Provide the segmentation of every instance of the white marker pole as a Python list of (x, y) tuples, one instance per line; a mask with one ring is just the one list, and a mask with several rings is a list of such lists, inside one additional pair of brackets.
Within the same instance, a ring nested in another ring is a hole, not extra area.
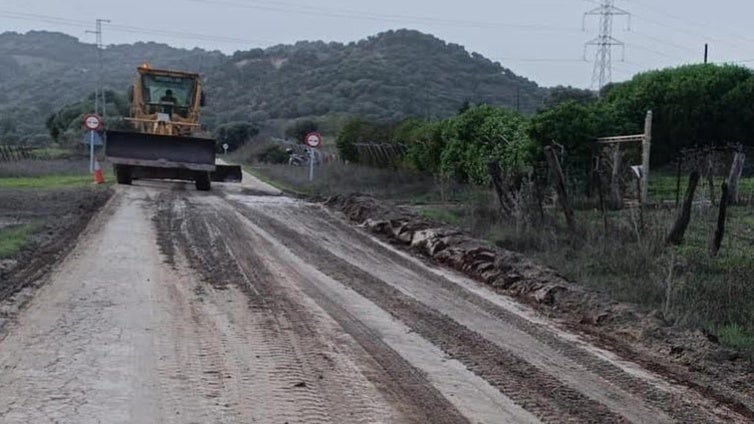
[(94, 173), (94, 131), (90, 130), (90, 173)]
[(309, 166), (310, 164), (309, 181), (313, 181), (314, 175), (314, 148), (309, 147)]

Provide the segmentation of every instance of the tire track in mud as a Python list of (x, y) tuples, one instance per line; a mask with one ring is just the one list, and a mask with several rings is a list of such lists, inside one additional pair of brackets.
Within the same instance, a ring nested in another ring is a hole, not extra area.
[[(250, 339), (262, 341), (251, 348), (257, 359), (268, 365), (268, 369), (260, 372), (269, 381), (265, 385), (271, 388), (268, 398), (270, 403), (251, 398), (250, 403), (273, 405), (274, 401), (287, 403), (285, 410), (296, 413), (272, 417), (264, 422), (304, 422), (308, 423), (343, 422), (392, 422), (391, 416), (369, 394), (376, 391), (363, 376), (357, 375), (356, 367), (341, 358), (332, 359), (325, 353), (334, 350), (314, 338), (314, 329), (306, 325), (311, 321), (298, 312), (297, 306), (287, 301), (281, 294), (274, 291), (274, 276), (270, 275), (261, 263), (237, 260), (236, 255), (249, 250), (249, 245), (230, 249), (228, 235), (237, 233), (232, 229), (218, 227), (224, 221), (211, 210), (200, 210), (188, 201), (170, 196), (160, 200), (164, 203), (174, 204), (174, 208), (158, 207), (159, 215), (155, 222), (166, 224), (173, 222), (175, 217), (164, 216), (185, 209), (179, 232), (174, 234), (178, 245), (175, 250), (185, 252), (194, 269), (201, 271), (204, 278), (215, 290), (227, 288), (230, 283), (247, 293), (249, 306), (255, 315), (264, 317), (253, 331), (260, 333)], [(241, 356), (244, 352), (234, 352), (230, 356)]]
[[(690, 388), (684, 387), (683, 392), (657, 377), (644, 374), (640, 377), (635, 374), (642, 371), (624, 369), (569, 340), (557, 336), (547, 329), (469, 290), (445, 277), (422, 266), (419, 261), (392, 250), (317, 205), (302, 203), (299, 207), (309, 219), (296, 222), (306, 230), (299, 232), (303, 234), (328, 233), (328, 240), (319, 240), (332, 254), (341, 256), (355, 266), (374, 267), (378, 270), (387, 269), (406, 269), (405, 279), (424, 280), (432, 283), (434, 293), (440, 293), (447, 298), (460, 299), (475, 306), (479, 311), (508, 324), (511, 332), (519, 333), (543, 345), (543, 349), (533, 352), (535, 356), (546, 350), (556, 352), (585, 371), (599, 377), (627, 393), (682, 422), (708, 422), (715, 419), (725, 422), (744, 419), (732, 410)], [(273, 216), (263, 212), (268, 218), (282, 220), (285, 216), (282, 210)], [(342, 249), (343, 244), (332, 241), (353, 240), (347, 252)], [(672, 379), (674, 383), (684, 385), (683, 381)], [(288, 207), (284, 213), (289, 213), (295, 208)], [(348, 258), (355, 258), (357, 263)]]
[[(416, 416), (415, 422), (450, 423), (464, 423), (469, 422), (433, 388), (420, 371), (412, 366), (396, 352), (378, 338), (366, 327), (335, 304), (319, 296), (316, 300), (318, 304), (326, 304), (325, 309), (343, 328), (351, 336), (369, 353), (385, 371), (390, 382), (398, 386), (390, 391), (400, 390), (401, 404), (408, 402), (415, 404), (415, 410), (409, 414)], [(311, 321), (302, 310), (287, 299), (275, 282), (274, 276), (266, 272), (266, 264), (242, 243), (234, 243), (233, 250), (238, 253), (239, 262), (248, 273), (265, 275), (256, 281), (264, 281), (264, 298), (274, 298), (286, 303), (285, 309), (290, 314), (291, 324), (301, 327), (299, 331), (306, 332), (314, 331), (306, 323)], [(225, 216), (218, 221), (225, 231), (242, 228), (244, 224), (234, 217)], [(330, 390), (324, 387), (333, 400), (343, 396), (345, 392), (338, 390)], [(385, 384), (386, 379), (376, 380), (381, 384)], [(365, 423), (374, 422), (368, 419), (361, 419)], [(352, 411), (349, 415), (360, 416)], [(309, 290), (308, 295), (314, 294)], [(352, 418), (347, 422), (352, 422)]]
[[(437, 284), (437, 288), (459, 297), (479, 308), (480, 312), (488, 314), (512, 325), (513, 329), (531, 337), (594, 375), (592, 378), (601, 378), (613, 385), (682, 422), (708, 422), (712, 420), (726, 421), (735, 415), (695, 393), (688, 399), (683, 399), (686, 394), (675, 390), (661, 390), (646, 380), (632, 375), (615, 365), (548, 332), (540, 326), (531, 322), (432, 272), (423, 268), (415, 262), (390, 250), (331, 215), (317, 206), (304, 204), (279, 206), (269, 205), (263, 210), (231, 199), (232, 203), (250, 220), (271, 231), (297, 253), (308, 260), (316, 260), (322, 271), (341, 281), (366, 281), (361, 288), (353, 288), (371, 299), (375, 296), (406, 296), (397, 291), (388, 290), (380, 294), (375, 294), (373, 286), (386, 283), (365, 270), (365, 266), (371, 269), (383, 261), (382, 267), (405, 268), (420, 277)], [(340, 252), (342, 256), (362, 254), (371, 260), (364, 260), (357, 266), (353, 263), (339, 258), (333, 246), (342, 246), (346, 240), (355, 240), (348, 244), (348, 253)], [(484, 368), (494, 368), (494, 362), (488, 362), (486, 367), (477, 359), (471, 359), (470, 367), (492, 382), (499, 381), (494, 372)], [(530, 378), (532, 370), (528, 363), (522, 364), (523, 353), (507, 358), (508, 364), (528, 370), (519, 376), (523, 379)], [(631, 416), (634, 411), (606, 392), (606, 403), (613, 402), (618, 409)], [(506, 356), (487, 341), (476, 339), (486, 352), (494, 352), (494, 356)], [(633, 419), (639, 421), (651, 415), (653, 421), (662, 421), (661, 414), (655, 415), (647, 410)], [(442, 347), (460, 356), (467, 355), (449, 346), (453, 341), (444, 341)], [(409, 315), (404, 321), (409, 325), (422, 319)], [(286, 221), (295, 222), (297, 226), (305, 227), (294, 231), (286, 225)], [(554, 380), (556, 375), (541, 375), (541, 380)], [(327, 240), (314, 240), (310, 234), (315, 234)], [(563, 403), (568, 403), (570, 394), (560, 399)], [(694, 401), (702, 401), (704, 409), (700, 408)], [(320, 246), (329, 244), (330, 252)], [(474, 343), (474, 338), (467, 338), (468, 342)], [(463, 333), (455, 333), (463, 340)], [(515, 395), (505, 392), (515, 400)], [(449, 325), (447, 321), (440, 326)], [(595, 421), (604, 421), (603, 417)], [(371, 290), (372, 294), (364, 294)], [(541, 352), (533, 352), (536, 356)]]
[(623, 418), (611, 412), (604, 406), (565, 386), (526, 362), (457, 323), (445, 315), (409, 297), (363, 270), (353, 266), (318, 246), (306, 237), (284, 226), (280, 222), (260, 214), (253, 214), (238, 204), (241, 213), (248, 219), (271, 232), (287, 247), (307, 262), (316, 264), (320, 271), (357, 292), (393, 315), (424, 338), (443, 349), (449, 356), (460, 361), (518, 404), (544, 421), (553, 423), (572, 422), (586, 423), (627, 422)]
[[(189, 269), (197, 270), (211, 287), (196, 286), (193, 290), (200, 303), (186, 311), (193, 323), (186, 328), (178, 329), (187, 334), (180, 339), (195, 341), (186, 349), (192, 351), (184, 355), (188, 361), (173, 368), (189, 373), (181, 376), (185, 388), (198, 392), (203, 405), (198, 410), (204, 413), (202, 419), (211, 422), (212, 417), (205, 414), (209, 410), (220, 416), (226, 415), (222, 407), (226, 405), (233, 410), (248, 410), (242, 417), (266, 422), (313, 423), (328, 423), (332, 422), (311, 384), (307, 384), (305, 369), (287, 335), (265, 305), (259, 302), (244, 302), (251, 310), (248, 317), (237, 317), (238, 323), (211, 322), (210, 328), (235, 327), (237, 332), (228, 335), (222, 331), (218, 334), (204, 334), (196, 330), (206, 327), (201, 318), (209, 316), (211, 321), (220, 321), (224, 315), (219, 309), (214, 314), (205, 314), (211, 298), (222, 298), (237, 291), (229, 289), (230, 283), (245, 288), (244, 277), (225, 249), (223, 241), (210, 224), (208, 217), (199, 217), (185, 198), (162, 194), (158, 200), (157, 224), (171, 224), (172, 238), (159, 239), (165, 251), (173, 252), (172, 263), (180, 263), (182, 258), (190, 263)], [(232, 362), (235, 357), (237, 373), (232, 379), (238, 380), (237, 396), (228, 396), (227, 388), (217, 371), (219, 362)], [(253, 320), (250, 325), (238, 325)], [(163, 234), (171, 234), (166, 230)]]

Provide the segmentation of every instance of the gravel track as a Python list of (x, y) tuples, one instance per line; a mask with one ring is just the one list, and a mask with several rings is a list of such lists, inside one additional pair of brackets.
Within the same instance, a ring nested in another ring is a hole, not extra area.
[(542, 316), (450, 271), (434, 268), (368, 236), (317, 205), (281, 196), (246, 175), (251, 185), (236, 187), (218, 184), (212, 193), (196, 192), (179, 183), (138, 182), (133, 187), (118, 187), (114, 196), (83, 233), (80, 241), (9, 327), (7, 336), (0, 343), (0, 423), (73, 423), (376, 423), (745, 422), (744, 418), (683, 385), (668, 380), (600, 348)]

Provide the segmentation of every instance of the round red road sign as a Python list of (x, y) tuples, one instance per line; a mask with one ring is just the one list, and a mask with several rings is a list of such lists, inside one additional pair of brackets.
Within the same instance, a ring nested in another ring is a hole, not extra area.
[(319, 147), (322, 143), (322, 136), (317, 132), (312, 132), (308, 134), (307, 134), (304, 141), (306, 145), (310, 147), (315, 148)]
[(94, 114), (89, 114), (84, 117), (84, 126), (89, 130), (94, 131), (100, 129), (102, 126), (102, 119), (98, 115)]

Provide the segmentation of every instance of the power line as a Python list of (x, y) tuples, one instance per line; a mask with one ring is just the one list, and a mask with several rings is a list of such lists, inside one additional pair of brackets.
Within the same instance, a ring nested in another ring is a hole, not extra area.
[(628, 16), (630, 26), (630, 13), (614, 6), (614, 0), (602, 0), (598, 7), (589, 11), (584, 14), (584, 28), (587, 16), (599, 16), (600, 20), (600, 32), (597, 38), (591, 40), (585, 43), (585, 49), (584, 54), (586, 58), (586, 52), (589, 46), (596, 46), (597, 48), (592, 80), (592, 86), (600, 90), (606, 85), (611, 82), (612, 74), (612, 47), (617, 46), (623, 47), (625, 56), (625, 44), (612, 36), (613, 26), (613, 20), (615, 16)]
[[(736, 38), (747, 41), (754, 41), (754, 38), (736, 31), (733, 31), (729, 28), (721, 28), (710, 23), (687, 18), (689, 17), (683, 18), (673, 14), (653, 4), (648, 3), (642, 0), (632, 0), (647, 7), (654, 10), (654, 12), (681, 23), (685, 25), (692, 24), (695, 26), (691, 31), (697, 30), (691, 33), (699, 36), (698, 27), (704, 27), (716, 31), (720, 31)], [(725, 41), (725, 39), (719, 39), (715, 38), (716, 41)]]
[(226, 0), (184, 0), (192, 3), (211, 4), (256, 10), (301, 14), (309, 16), (319, 16), (335, 18), (379, 21), (395, 23), (397, 20), (406, 23), (435, 24), (445, 26), (498, 29), (504, 28), (509, 30), (532, 31), (576, 32), (579, 28), (537, 24), (524, 24), (505, 22), (488, 22), (448, 19), (420, 16), (378, 13), (351, 9), (342, 9), (336, 10), (288, 2), (256, 0), (241, 2)]
[[(112, 24), (108, 26), (108, 30), (116, 32), (136, 34), (145, 34), (156, 35), (169, 38), (223, 43), (242, 44), (275, 44), (275, 42), (268, 40), (239, 38), (220, 36), (190, 32), (164, 30), (126, 25)], [(11, 19), (41, 22), (80, 28), (90, 28), (90, 22), (82, 20), (58, 17), (41, 14), (0, 10), (0, 16)]]
[[(634, 16), (645, 22), (656, 26), (666, 30), (671, 29), (676, 32), (691, 36), (699, 40), (720, 42), (739, 49), (743, 48), (748, 49), (752, 46), (738, 40), (753, 41), (754, 39), (728, 29), (720, 28), (707, 23), (679, 17), (648, 3), (632, 0), (652, 9), (647, 11), (681, 23), (682, 26), (670, 24), (666, 19), (661, 21), (653, 19), (645, 15), (634, 13)], [(712, 30), (726, 33), (735, 38), (724, 38), (717, 36), (712, 36), (699, 30), (699, 27), (705, 27)], [(694, 27), (687, 26), (690, 22)]]
[(649, 47), (639, 44), (631, 43), (626, 45), (627, 46), (645, 51), (664, 58), (676, 61), (677, 60), (682, 61), (686, 59), (679, 56), (674, 56), (662, 51)]
[(655, 42), (660, 44), (669, 46), (684, 50), (690, 53), (697, 54), (698, 50), (693, 48), (686, 45), (679, 44), (672, 42), (668, 40), (642, 33), (634, 30), (631, 34), (639, 36)]
[(499, 61), (520, 62), (547, 63), (579, 63), (583, 64), (585, 62), (581, 59), (565, 58), (527, 58), (505, 57), (490, 57), (487, 59)]

